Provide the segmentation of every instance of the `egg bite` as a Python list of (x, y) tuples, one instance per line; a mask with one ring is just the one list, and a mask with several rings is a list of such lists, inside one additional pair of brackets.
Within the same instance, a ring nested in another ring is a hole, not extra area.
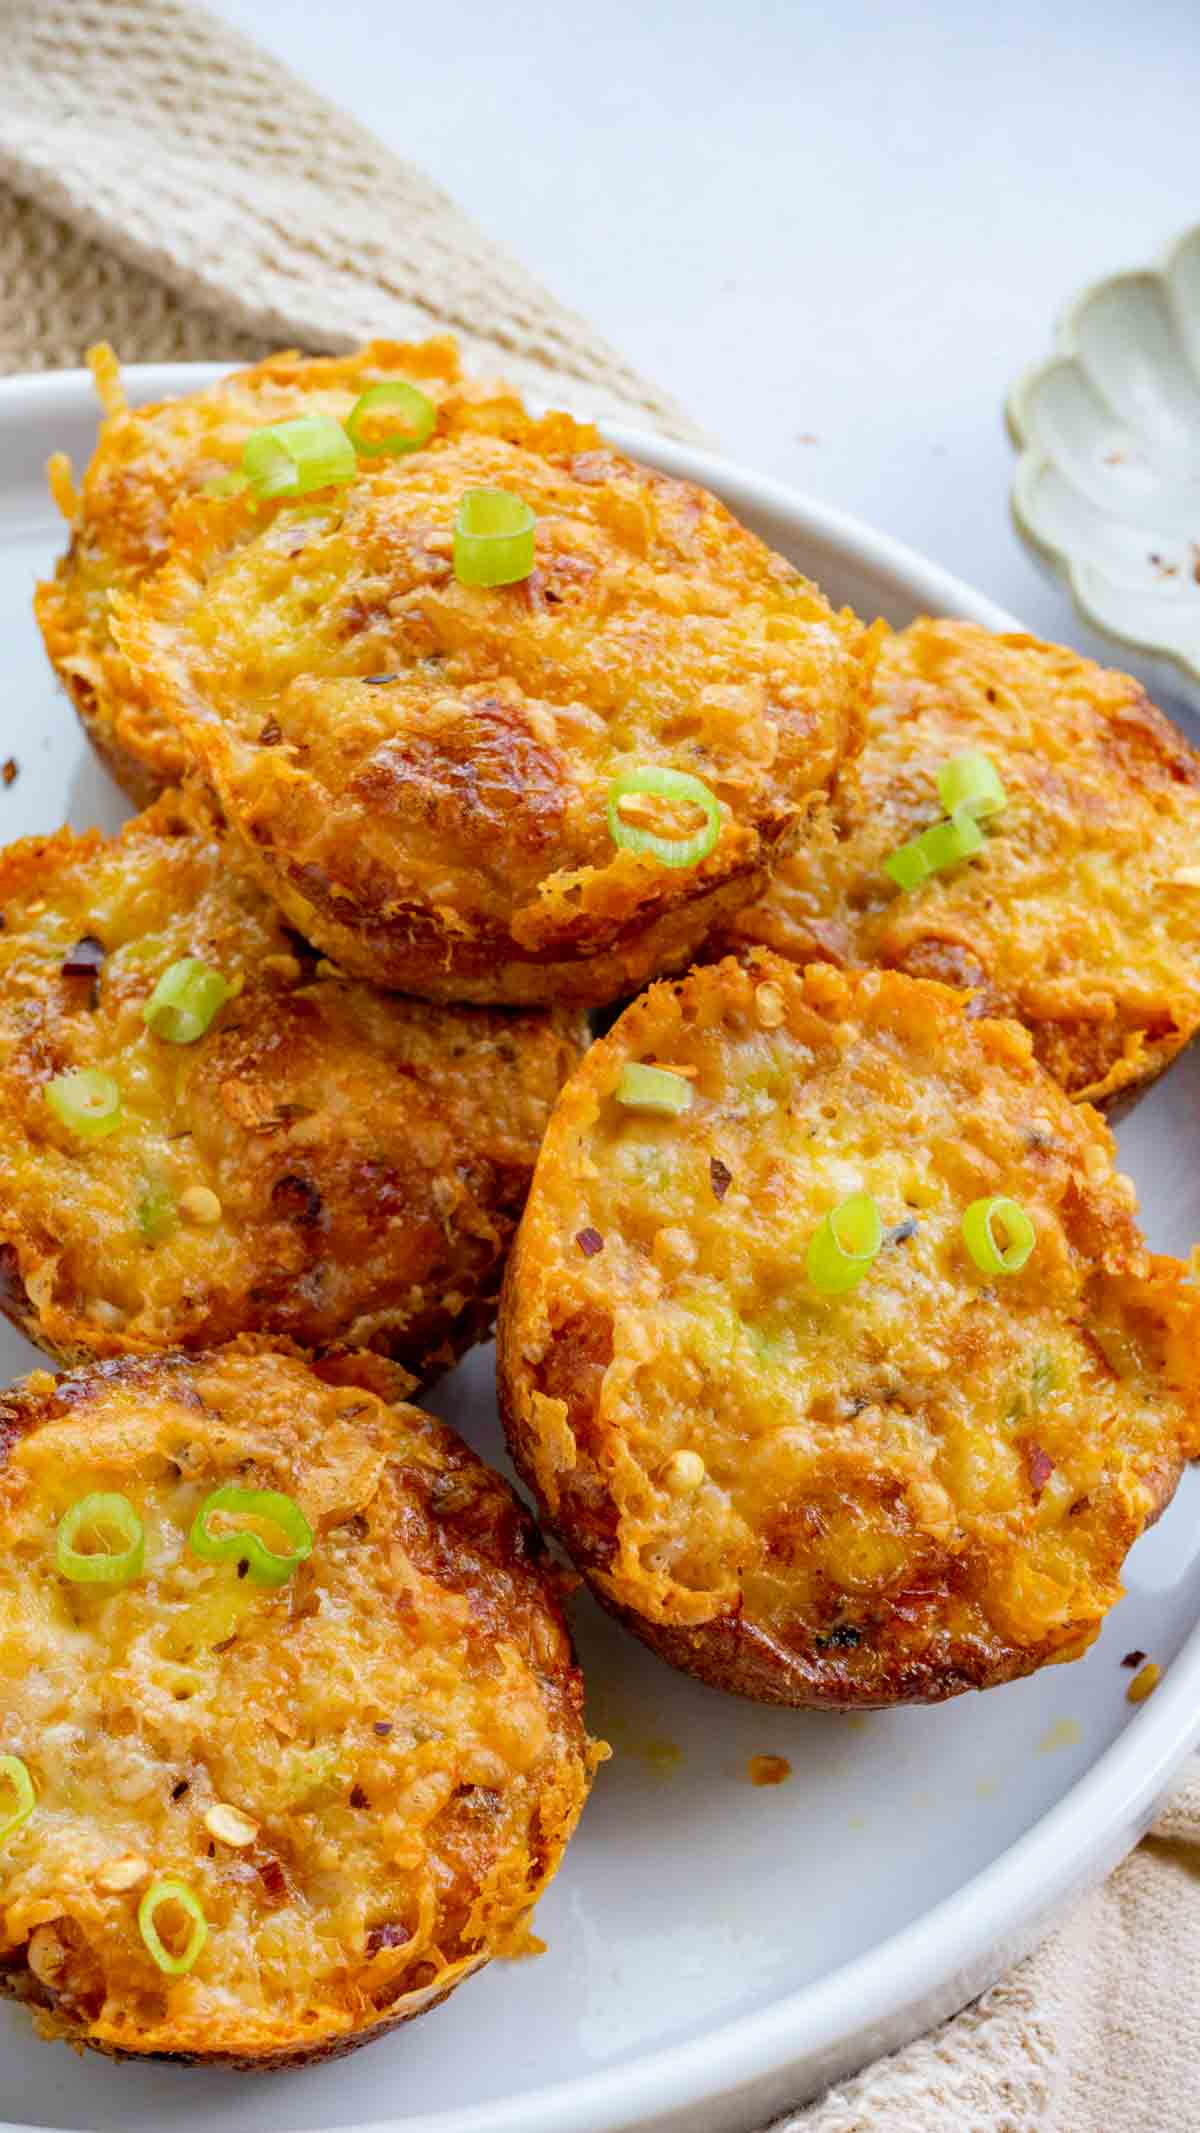
[[(170, 559), (136, 598), (115, 601), (114, 635), (150, 700), (200, 762), (257, 878), (299, 929), (355, 975), (426, 997), (521, 1004), (554, 998), (601, 1005), (688, 961), (709, 930), (750, 900), (857, 738), (872, 636), (746, 529), (707, 491), (629, 461), (564, 414), (536, 420), (513, 406), (487, 429), (451, 402), (424, 448), (360, 467), (354, 480), (282, 503), (249, 491), (226, 501), (201, 497), (175, 512)], [(511, 537), (513, 582), (470, 582), (494, 566), (487, 537), (463, 524), (476, 499), (500, 495), (525, 526)]]
[(0, 856), (0, 1303), (27, 1336), (62, 1361), (210, 1345), (248, 1331), (284, 1334), (313, 1349), (344, 1343), (380, 1350), (426, 1376), (490, 1331), (502, 1268), (552, 1104), (586, 1034), (574, 1013), (437, 1007), (383, 993), (341, 976), (289, 929), (251, 881), (234, 871), (202, 802), (168, 794), (111, 840), (93, 833), (28, 839)]
[[(972, 624), (925, 619), (882, 641), (863, 752), (843, 773), (829, 807), (820, 811), (805, 842), (781, 863), (763, 898), (736, 919), (727, 942), (758, 941), (800, 963), (821, 957), (842, 966), (876, 964), (972, 989), (987, 1013), (1017, 1016), (1032, 1032), (1036, 1055), (1070, 1095), (1104, 1105), (1128, 1101), (1171, 1062), (1200, 1024), (1200, 756), (1129, 677), (1026, 635), (997, 635)], [(981, 821), (977, 850), (905, 889), (890, 877), (888, 863), (946, 812), (937, 784), (955, 760), (984, 753), (998, 778), (1004, 802)]]
[(978, 1014), (968, 995), (897, 973), (795, 967), (760, 950), (655, 987), (624, 1013), (567, 1084), (549, 1127), (508, 1274), (500, 1313), (500, 1397), (514, 1457), (553, 1526), (602, 1601), (663, 1657), (717, 1686), (768, 1702), (845, 1708), (938, 1700), (1081, 1655), (1118, 1597), (1126, 1551), (1168, 1501), (1185, 1460), (1200, 1451), (1200, 1296), (1179, 1263), (1146, 1251), (1107, 1127), (1091, 1107), (1073, 1105), (1036, 1060), (1028, 1031)]
[(51, 578), (39, 584), (33, 604), (48, 655), (73, 702), (86, 734), (116, 780), (138, 807), (181, 779), (188, 767), (188, 751), (180, 733), (159, 715), (113, 641), (109, 625), (111, 595), (134, 590), (168, 555), (171, 512), (178, 501), (236, 470), (247, 435), (259, 427), (314, 411), (344, 420), (365, 388), (395, 375), (414, 381), (435, 404), (459, 394), (476, 395), (462, 378), (455, 342), (441, 337), (417, 344), (376, 341), (345, 357), (312, 357), (283, 351), (195, 393), (130, 409), (112, 350), (103, 345), (89, 353), (103, 412), (95, 452), (76, 490), (68, 460), (59, 453), (50, 462), (51, 488), (69, 526), (70, 541)]
[(493, 1956), (520, 1951), (533, 1905), (553, 1875), (588, 1794), (593, 1758), (555, 1573), (513, 1492), (437, 1420), (401, 1402), (405, 1374), (376, 1356), (344, 1357), (312, 1369), (297, 1355), (249, 1340), (199, 1357), (126, 1358), (55, 1378), (41, 1371), (0, 1398), (0, 1988), (30, 2006), (42, 2033), (111, 2054), (259, 2068), (295, 2066), (349, 2050), (436, 2004)]

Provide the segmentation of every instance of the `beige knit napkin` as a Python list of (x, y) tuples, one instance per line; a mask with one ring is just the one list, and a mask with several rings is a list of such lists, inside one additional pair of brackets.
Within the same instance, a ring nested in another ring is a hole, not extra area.
[[(236, 33), (175, 0), (0, 0), (0, 370), (17, 371), (77, 364), (90, 341), (108, 338), (125, 360), (256, 356), (282, 344), (334, 351), (377, 333), (406, 338), (453, 328), (469, 363), (585, 413), (619, 415), (679, 436), (696, 434), (670, 400), (636, 374), (480, 232), (434, 186)], [(797, 2133), (1180, 2133), (1200, 2120), (1200, 1765), (1146, 1841), (1102, 1889), (1082, 1901), (1044, 1947), (971, 2009), (781, 2124)]]

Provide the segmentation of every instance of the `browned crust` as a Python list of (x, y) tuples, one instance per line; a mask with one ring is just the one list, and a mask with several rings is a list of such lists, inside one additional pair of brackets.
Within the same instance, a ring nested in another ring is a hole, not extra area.
[[(0, 1994), (30, 2007), (44, 2034), (86, 2047), (110, 2059), (267, 2072), (311, 2066), (346, 2055), (444, 2003), (459, 1986), (497, 1956), (518, 1950), (528, 1914), (554, 1874), (585, 1801), (597, 1757), (583, 1725), (583, 1687), (562, 1602), (573, 1581), (548, 1556), (540, 1532), (510, 1487), (444, 1424), (421, 1412), (420, 1425), (448, 1456), (448, 1473), (476, 1477), (493, 1502), (440, 1511), (432, 1498), (426, 1515), (446, 1528), (440, 1539), (439, 1574), (455, 1590), (479, 1554), (503, 1577), (514, 1575), (533, 1588), (534, 1601), (555, 1627), (562, 1656), (555, 1665), (543, 1654), (541, 1678), (557, 1712), (569, 1723), (569, 1750), (580, 1781), (554, 1794), (553, 1808), (573, 1803), (562, 1827), (553, 1826), (552, 1811), (541, 1815), (531, 1861), (528, 1902), (494, 1944), (452, 1966), (447, 1983), (408, 1992), (360, 2028), (285, 2047), (142, 2052), (89, 2033), (88, 2020), (70, 2004), (61, 2004), (27, 1965), (27, 1944), (0, 1957)], [(150, 1397), (161, 1383), (202, 1412), (203, 1403), (189, 1381), (205, 1363), (225, 1357), (287, 1357), (303, 1364), (309, 1360), (295, 1343), (245, 1336), (206, 1359), (179, 1354), (116, 1358), (56, 1377), (38, 1371), (0, 1395), (0, 1479), (17, 1444), (45, 1423), (79, 1408), (113, 1385), (141, 1389)], [(347, 1351), (310, 1366), (327, 1384), (360, 1387), (382, 1401), (401, 1406), (414, 1384), (408, 1373), (376, 1354)], [(485, 1613), (497, 1604), (488, 1594)]]

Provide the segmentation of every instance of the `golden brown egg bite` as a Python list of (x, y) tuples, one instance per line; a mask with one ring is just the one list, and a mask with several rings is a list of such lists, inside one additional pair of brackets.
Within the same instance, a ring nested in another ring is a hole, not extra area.
[(346, 1357), (312, 1370), (297, 1356), (249, 1341), (199, 1357), (124, 1358), (57, 1379), (40, 1372), (0, 1399), (0, 1987), (32, 2007), (42, 2032), (111, 2053), (258, 2067), (294, 2065), (353, 2048), (435, 2004), (493, 1956), (519, 1950), (531, 1908), (553, 1875), (586, 1798), (593, 1760), (555, 1573), (542, 1564), (538, 1536), (510, 1490), (438, 1421), (398, 1401), (407, 1379), (379, 1357)]
[[(702, 489), (628, 461), (568, 416), (498, 418), (491, 428), (449, 403), (427, 447), (361, 470), (351, 483), (286, 502), (197, 499), (175, 513), (170, 560), (134, 601), (118, 601), (114, 633), (150, 698), (198, 756), (259, 880), (297, 926), (349, 971), (427, 997), (522, 1003), (560, 997), (601, 1004), (688, 960), (709, 929), (749, 900), (858, 735), (860, 697), (872, 639)], [(456, 517), (467, 492), (500, 489), (536, 516), (532, 573), (511, 584), (469, 585), (456, 576)], [(691, 798), (640, 789), (662, 774), (692, 780)], [(668, 850), (633, 849), (650, 835)]]
[[(30, 1338), (63, 1360), (211, 1344), (247, 1330), (285, 1334), (312, 1348), (345, 1342), (389, 1353), (421, 1373), (437, 1367), (489, 1330), (502, 1267), (549, 1111), (585, 1033), (573, 1014), (441, 1008), (385, 994), (341, 977), (287, 929), (253, 883), (232, 869), (201, 803), (169, 794), (112, 840), (93, 833), (28, 839), (0, 855), (0, 1301)], [(203, 1032), (188, 1028), (163, 992), (198, 1006)]]
[[(1032, 1032), (1037, 1056), (1071, 1095), (1103, 1103), (1138, 1089), (1164, 1069), (1200, 1026), (1200, 757), (1130, 678), (1027, 635), (998, 636), (972, 624), (925, 619), (882, 642), (863, 754), (848, 767), (805, 843), (783, 861), (761, 901), (738, 916), (729, 938), (763, 943), (799, 963), (821, 956), (842, 965), (877, 964), (975, 989), (987, 1012), (1016, 1015)], [(1007, 804), (987, 820), (980, 852), (906, 892), (889, 880), (884, 861), (943, 812), (936, 785), (938, 769), (968, 749), (986, 752), (1002, 781)]]
[(179, 780), (188, 766), (188, 749), (177, 731), (159, 716), (113, 641), (109, 627), (111, 594), (132, 591), (167, 557), (171, 513), (177, 501), (236, 469), (246, 437), (256, 428), (306, 412), (324, 412), (342, 420), (368, 385), (398, 375), (415, 382), (435, 402), (477, 389), (464, 386), (454, 342), (442, 337), (418, 345), (378, 341), (343, 357), (310, 357), (283, 351), (191, 395), (129, 409), (111, 349), (100, 347), (90, 353), (104, 414), (95, 451), (77, 492), (64, 456), (51, 461), (51, 486), (70, 527), (70, 542), (51, 579), (38, 584), (34, 606), (49, 658), (69, 692), (87, 734), (113, 776), (138, 806)]
[(844, 1707), (936, 1700), (1080, 1655), (1118, 1597), (1126, 1551), (1169, 1499), (1185, 1459), (1200, 1450), (1200, 1296), (1178, 1263), (1146, 1252), (1106, 1126), (1089, 1106), (1074, 1106), (1034, 1059), (1029, 1034), (1014, 1023), (977, 1018), (968, 996), (903, 974), (794, 967), (760, 950), (652, 988), (583, 1059), (552, 1117), (506, 1279), (500, 1318), (500, 1393), (514, 1456), (552, 1524), (605, 1604), (670, 1661), (719, 1686), (767, 1701)]

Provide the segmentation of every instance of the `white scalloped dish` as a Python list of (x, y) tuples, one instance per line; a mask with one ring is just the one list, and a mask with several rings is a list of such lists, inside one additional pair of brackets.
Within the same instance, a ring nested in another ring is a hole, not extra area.
[(1022, 377), (1008, 401), (1009, 427), (1021, 453), (1011, 492), (1016, 526), (1036, 556), (1064, 578), (1084, 620), (1117, 647), (1139, 654), (1165, 688), (1200, 706), (1200, 224), (1180, 237), (1157, 267), (1121, 273), (1095, 283), (1075, 301), (1058, 329), (1055, 354)]
[[(893, 1709), (856, 1718), (753, 1707), (671, 1671), (586, 1601), (575, 1616), (593, 1726), (615, 1745), (536, 1925), (548, 1948), (538, 1960), (495, 1964), (433, 2015), (342, 2061), (268, 2078), (169, 2065), (111, 2065), (35, 2039), (25, 2010), (0, 2004), (0, 2128), (112, 2133), (478, 2133), (742, 2133), (962, 2006), (1030, 1944), (1057, 1904), (1111, 1867), (1140, 1833), (1200, 1727), (1200, 1466), (1128, 1561), (1126, 1595), (1085, 1660), (932, 1709)], [(63, 446), (82, 464), (95, 436), (95, 407), (88, 380), (77, 373), (0, 382), (0, 634), (4, 647), (0, 758), (16, 758), (16, 781), (0, 785), (0, 842), (70, 821), (112, 826), (127, 810), (93, 757), (47, 667), (29, 605), (34, 576), (48, 567), (64, 536), (45, 492), (45, 456)], [(709, 483), (760, 533), (818, 578), (832, 597), (901, 624), (926, 611), (1012, 628), (1011, 618), (910, 550), (768, 481), (686, 447), (612, 430), (616, 440), (666, 470)], [(1185, 1251), (1200, 1233), (1200, 1167), (1189, 1161), (1200, 1113), (1200, 1044), (1157, 1084), (1120, 1127), (1121, 1160), (1140, 1186), (1146, 1232), (1158, 1249)], [(491, 1462), (503, 1464), (491, 1351), (479, 1349), (437, 1389), (434, 1403)], [(216, 371), (165, 367), (127, 374), (138, 399), (189, 390)], [(1121, 1657), (1137, 1646), (1165, 1669), (1155, 1695), (1135, 1709)], [(0, 1326), (0, 1384), (41, 1360), (10, 1328)], [(755, 1754), (787, 1758), (789, 1781), (756, 1790), (747, 1767)]]

